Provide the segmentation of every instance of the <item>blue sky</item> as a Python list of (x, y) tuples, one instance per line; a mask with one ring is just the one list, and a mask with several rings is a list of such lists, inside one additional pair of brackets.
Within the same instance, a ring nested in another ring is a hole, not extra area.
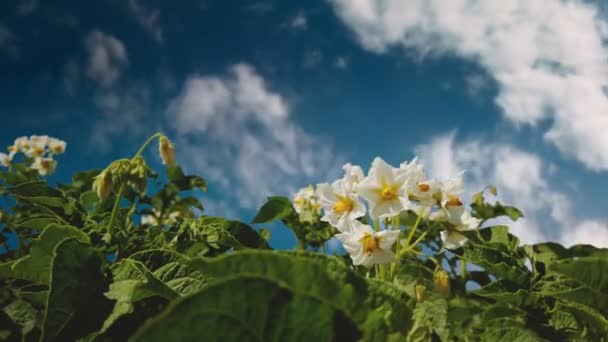
[[(113, 0), (92, 2), (23, 0), (0, 3), (0, 117), (0, 145), (8, 146), (17, 135), (49, 134), (69, 141), (54, 180), (65, 180), (77, 169), (102, 167), (115, 158), (131, 154), (147, 136), (161, 130), (175, 141), (179, 160), (187, 170), (207, 177), (211, 189), (203, 198), (209, 213), (249, 220), (268, 194), (292, 194), (297, 188), (338, 177), (344, 162), (358, 163), (366, 169), (375, 155), (395, 164), (418, 155), (425, 163), (431, 176), (445, 178), (465, 168), (470, 194), (491, 183), (498, 187), (501, 199), (522, 208), (527, 217), (512, 228), (526, 242), (553, 240), (568, 244), (585, 242), (608, 247), (608, 218), (605, 192), (608, 187), (608, 28), (605, 5), (588, 1), (441, 1), (319, 0), (303, 2), (269, 1), (189, 1)], [(275, 227), (273, 242), (281, 248), (294, 243), (283, 230)]]

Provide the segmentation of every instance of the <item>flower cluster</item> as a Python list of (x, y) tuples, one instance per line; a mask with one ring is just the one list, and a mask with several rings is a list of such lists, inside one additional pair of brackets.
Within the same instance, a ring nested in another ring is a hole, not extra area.
[(56, 168), (56, 162), (53, 156), (65, 153), (67, 145), (65, 141), (55, 138), (47, 136), (33, 135), (29, 137), (24, 136), (16, 139), (12, 145), (8, 147), (8, 153), (0, 153), (0, 166), (9, 167), (13, 164), (14, 157), (19, 153), (26, 155), (26, 162), (30, 163), (29, 168), (35, 170), (42, 176), (53, 173)]
[[(399, 167), (393, 167), (380, 158), (375, 158), (366, 177), (360, 167), (349, 164), (344, 165), (344, 176), (331, 184), (325, 183), (317, 185), (316, 192), (310, 187), (301, 190), (296, 196), (294, 202), (295, 209), (299, 211), (306, 206), (314, 206), (318, 204), (323, 211), (321, 220), (329, 223), (340, 232), (335, 237), (340, 240), (351, 257), (354, 265), (361, 265), (369, 267), (375, 264), (391, 263), (395, 258), (392, 248), (400, 235), (400, 226), (381, 229), (380, 221), (391, 221), (397, 219), (402, 212), (412, 211), (421, 218), (444, 222), (445, 230), (440, 233), (445, 248), (454, 249), (463, 245), (467, 238), (460, 232), (479, 228), (480, 221), (472, 216), (465, 208), (460, 196), (463, 190), (462, 173), (450, 180), (442, 181), (427, 178), (422, 164), (415, 159), (409, 162), (402, 163)], [(368, 215), (375, 223), (375, 229), (361, 221)]]

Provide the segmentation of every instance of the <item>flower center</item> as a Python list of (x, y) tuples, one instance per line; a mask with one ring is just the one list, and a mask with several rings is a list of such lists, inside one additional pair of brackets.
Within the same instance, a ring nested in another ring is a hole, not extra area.
[(394, 188), (389, 186), (385, 186), (381, 191), (381, 193), (380, 194), (383, 200), (392, 200), (396, 199), (397, 195), (397, 194)]
[(63, 147), (59, 145), (55, 146), (53, 146), (52, 149), (53, 153), (54, 153), (58, 154), (63, 152)]
[(38, 147), (38, 146), (33, 148), (33, 154), (36, 156), (42, 156), (44, 153), (44, 148), (42, 147)]
[(363, 249), (365, 253), (370, 254), (372, 253), (379, 248), (380, 239), (377, 237), (375, 237), (368, 233), (364, 233), (366, 234), (360, 239)]
[(449, 200), (446, 202), (446, 206), (462, 206), (463, 204), (457, 196), (452, 195), (448, 195)]
[(334, 204), (333, 211), (338, 214), (342, 214), (347, 212), (351, 212), (353, 208), (354, 204), (352, 200), (348, 197), (338, 197), (338, 201)]
[(430, 190), (430, 186), (427, 184), (418, 184), (418, 187), (421, 192), (428, 192)]

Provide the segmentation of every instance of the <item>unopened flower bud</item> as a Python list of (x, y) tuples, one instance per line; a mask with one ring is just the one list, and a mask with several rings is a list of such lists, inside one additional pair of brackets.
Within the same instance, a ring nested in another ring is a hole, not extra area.
[(450, 279), (449, 275), (446, 271), (442, 270), (437, 270), (434, 275), (434, 283), (436, 287), (438, 292), (444, 297), (449, 297), (451, 291), (450, 286)]
[(422, 303), (426, 298), (426, 286), (419, 284), (415, 286), (415, 288), (416, 298), (417, 302)]
[(93, 189), (97, 194), (99, 198), (103, 200), (107, 198), (110, 194), (112, 190), (113, 185), (112, 176), (108, 171), (105, 170), (96, 176), (93, 185)]
[(159, 138), (159, 153), (162, 160), (163, 164), (170, 166), (174, 166), (175, 164), (175, 151), (173, 146), (171, 142), (165, 137), (163, 136)]

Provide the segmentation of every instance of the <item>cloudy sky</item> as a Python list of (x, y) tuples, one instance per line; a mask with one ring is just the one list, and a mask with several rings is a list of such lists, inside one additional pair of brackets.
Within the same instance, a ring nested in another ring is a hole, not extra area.
[[(66, 180), (77, 169), (104, 167), (110, 160), (132, 154), (147, 136), (162, 130), (175, 141), (179, 160), (187, 171), (202, 174), (210, 184), (210, 191), (202, 197), (209, 213), (249, 220), (268, 194), (291, 194), (299, 187), (335, 178), (346, 161), (367, 167), (375, 155), (395, 164), (418, 155), (431, 175), (443, 179), (465, 169), (470, 194), (489, 184), (499, 187), (499, 200), (519, 206), (527, 217), (513, 225), (513, 231), (526, 243), (550, 240), (571, 244), (584, 242), (608, 247), (608, 4), (600, 1), (524, 0), (489, 1), (461, 0), (343, 0), (279, 1), (201, 0), (170, 2), (148, 0), (60, 1), (13, 0), (0, 3), (0, 146), (8, 146), (17, 135), (48, 134), (68, 140), (69, 146), (54, 180)], [(294, 241), (278, 228), (273, 234), (274, 245), (287, 247)]]

